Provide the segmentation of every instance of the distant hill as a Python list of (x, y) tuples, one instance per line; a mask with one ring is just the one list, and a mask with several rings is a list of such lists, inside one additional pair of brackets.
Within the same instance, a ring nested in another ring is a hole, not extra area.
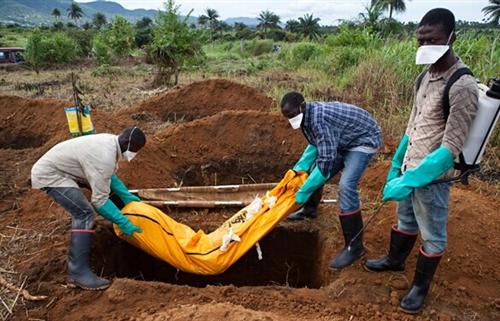
[(224, 21), (230, 25), (234, 25), (237, 21), (239, 23), (243, 23), (248, 26), (250, 27), (254, 27), (258, 25), (259, 24), (259, 20), (257, 18), (242, 17), (238, 17), (234, 18), (229, 18)]
[[(73, 0), (1, 0), (3, 3), (0, 12), (0, 22), (8, 23), (13, 22), (19, 23), (25, 25), (31, 25), (50, 24), (54, 22), (54, 17), (50, 15), (56, 7), (61, 13), (61, 21), (69, 21), (67, 14), (67, 9)], [(118, 3), (110, 1), (93, 1), (95, 2), (81, 3), (77, 2), (82, 9), (84, 14), (81, 20), (86, 21), (91, 20), (94, 14), (98, 12), (105, 14), (108, 19), (118, 15), (122, 16), (131, 21), (135, 21), (145, 17), (154, 18), (157, 10), (150, 10), (140, 9), (130, 10), (126, 9)]]
[[(50, 25), (56, 20), (51, 14), (56, 7), (61, 13), (60, 20), (64, 22), (72, 21), (67, 16), (67, 9), (71, 4), (73, 0), (0, 0), (1, 4), (0, 17), (0, 23), (16, 23), (29, 26), (38, 25)], [(108, 20), (118, 15), (122, 16), (128, 20), (133, 22), (139, 20), (144, 17), (148, 17), (154, 20), (157, 10), (138, 9), (130, 10), (125, 8), (117, 2), (109, 1), (92, 1), (94, 2), (80, 3), (76, 2), (82, 8), (84, 15), (81, 20), (81, 23), (91, 20), (95, 13), (99, 12), (105, 14)], [(256, 18), (240, 17), (226, 19), (225, 22), (232, 25), (237, 22), (243, 23), (250, 27), (255, 27), (259, 22)], [(197, 17), (190, 17), (189, 23), (197, 23)]]

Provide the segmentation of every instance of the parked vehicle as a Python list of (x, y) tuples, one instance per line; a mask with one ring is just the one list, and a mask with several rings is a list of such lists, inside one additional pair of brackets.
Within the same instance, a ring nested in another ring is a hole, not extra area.
[(24, 53), (24, 48), (12, 47), (7, 48), (5, 47), (0, 47), (0, 64), (8, 64), (19, 63), (24, 61), (24, 57), (22, 55), (23, 51)]

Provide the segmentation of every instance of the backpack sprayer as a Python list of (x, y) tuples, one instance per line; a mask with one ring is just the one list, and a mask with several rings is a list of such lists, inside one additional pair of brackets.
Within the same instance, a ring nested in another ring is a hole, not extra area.
[[(429, 184), (435, 184), (447, 182), (455, 182), (459, 180), (466, 185), (468, 184), (468, 176), (474, 172), (480, 171), (480, 163), (483, 157), (486, 146), (492, 134), (500, 115), (500, 78), (492, 78), (489, 82), (489, 86), (479, 83), (478, 86), (478, 108), (476, 116), (473, 121), (463, 148), (459, 158), (459, 163), (455, 163), (454, 168), (460, 171), (459, 175), (455, 177), (433, 181)], [(451, 76), (445, 89), (445, 94), (443, 98), (443, 107), (445, 110), (445, 119), (447, 119), (449, 111), (449, 90), (455, 81), (465, 74), (471, 74), (470, 71), (458, 69), (455, 74)], [(365, 231), (367, 227), (382, 209), (386, 202), (383, 202), (375, 212), (366, 222), (362, 229), (350, 240), (347, 251), (351, 251), (351, 246), (356, 239)], [(423, 77), (424, 73), (417, 80), (417, 90)]]
[(95, 134), (96, 132), (91, 120), (90, 114), (91, 110), (91, 106), (83, 104), (81, 96), (83, 93), (79, 87), (77, 83), (77, 77), (72, 71), (71, 76), (71, 81), (72, 85), (74, 106), (64, 108), (67, 119), (70, 132), (71, 136), (74, 137), (91, 134)]

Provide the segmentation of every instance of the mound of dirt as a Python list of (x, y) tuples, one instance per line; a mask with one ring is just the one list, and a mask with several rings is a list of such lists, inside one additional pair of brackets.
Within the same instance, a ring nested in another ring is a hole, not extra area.
[(188, 121), (212, 115), (225, 110), (247, 110), (270, 111), (274, 104), (273, 100), (254, 88), (223, 79), (213, 79), (209, 80), (196, 82), (153, 98), (147, 100), (130, 111), (133, 117), (139, 119), (146, 119), (152, 115), (162, 121)]
[(153, 139), (149, 140), (146, 146), (130, 164), (123, 164), (119, 173), (132, 187), (163, 187), (175, 183), (186, 185), (231, 184), (278, 181), (287, 169), (291, 168), (300, 155), (306, 143), (301, 133), (291, 129), (288, 123), (280, 114), (254, 111), (225, 111), (213, 116), (186, 123), (174, 125), (157, 134)]
[[(50, 99), (29, 99), (13, 96), (0, 96), (0, 149), (13, 149), (18, 150), (42, 147), (46, 149), (61, 141), (71, 138), (69, 132), (64, 107), (73, 106), (72, 102)], [(119, 123), (115, 121), (111, 122), (111, 117), (108, 113), (94, 110), (92, 114), (92, 119), (95, 127), (98, 132), (113, 132), (122, 129)]]
[[(48, 150), (57, 143), (70, 138), (64, 107), (71, 106), (72, 102), (50, 99), (29, 99), (13, 96), (0, 96), (0, 158), (2, 162), (2, 169), (0, 173), (0, 212), (8, 208), (14, 199), (14, 194), (25, 191), (29, 188), (29, 176), (32, 165)], [(104, 112), (97, 111), (92, 114), (93, 123), (98, 132), (118, 132), (122, 126), (117, 121), (109, 122), (110, 116)]]
[(12, 96), (2, 96), (0, 99), (0, 145), (2, 149), (15, 149), (17, 150), (31, 148), (35, 148), (62, 140), (68, 137), (68, 131), (63, 107), (72, 105), (70, 102), (48, 99), (28, 99)]

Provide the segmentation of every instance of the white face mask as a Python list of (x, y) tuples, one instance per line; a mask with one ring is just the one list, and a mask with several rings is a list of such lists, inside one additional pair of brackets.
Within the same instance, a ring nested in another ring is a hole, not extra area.
[(431, 65), (435, 63), (450, 49), (449, 42), (453, 33), (451, 33), (449, 37), (446, 45), (425, 45), (421, 46), (417, 49), (416, 58), (416, 64), (419, 65), (425, 64), (426, 65)]
[(136, 127), (134, 127), (131, 132), (128, 139), (129, 140), (128, 144), (127, 149), (126, 151), (122, 153), (123, 158), (124, 158), (129, 162), (134, 158), (137, 153), (138, 152), (133, 152), (129, 150), (130, 146), (130, 142), (132, 134), (134, 131)]
[(303, 118), (304, 113), (300, 113), (296, 116), (288, 119), (293, 129), (299, 129), (301, 125)]
[(129, 162), (135, 157), (137, 153), (136, 152), (132, 152), (128, 150), (127, 150), (122, 154), (125, 159)]

